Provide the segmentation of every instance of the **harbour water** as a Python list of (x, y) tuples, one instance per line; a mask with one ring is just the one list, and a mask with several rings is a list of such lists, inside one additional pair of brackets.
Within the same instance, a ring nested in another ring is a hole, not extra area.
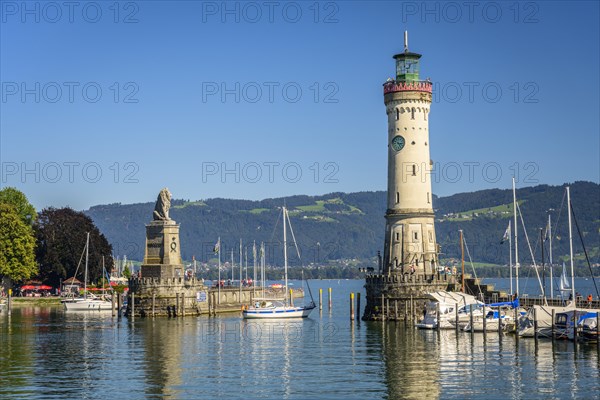
[[(457, 333), (453, 331), (420, 331), (400, 323), (375, 323), (349, 320), (349, 292), (361, 292), (364, 300), (363, 280), (322, 280), (310, 282), (316, 300), (319, 288), (324, 288), (323, 311), (315, 309), (308, 319), (280, 322), (242, 320), (239, 313), (210, 317), (116, 319), (106, 314), (67, 314), (59, 307), (15, 306), (10, 316), (4, 311), (0, 317), (0, 399), (89, 398), (172, 398), (176, 399), (241, 398), (303, 399), (310, 398), (380, 398), (533, 399), (594, 398), (600, 391), (600, 360), (597, 346), (545, 340), (521, 339), (517, 341), (510, 335)], [(327, 304), (327, 287), (333, 290), (333, 308), (329, 312)]]

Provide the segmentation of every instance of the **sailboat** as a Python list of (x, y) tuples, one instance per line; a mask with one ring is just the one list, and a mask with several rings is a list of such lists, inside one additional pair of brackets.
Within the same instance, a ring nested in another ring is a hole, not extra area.
[(76, 298), (75, 297), (63, 300), (64, 307), (66, 311), (109, 311), (113, 309), (113, 305), (111, 301), (91, 295), (87, 291), (88, 260), (89, 256), (89, 233), (88, 231), (86, 240), (85, 253), (86, 258), (85, 261), (84, 286), (84, 297)]
[(282, 210), (283, 216), (283, 235), (284, 265), (284, 283), (285, 290), (283, 299), (255, 298), (252, 305), (242, 310), (243, 318), (248, 319), (270, 319), (293, 318), (303, 318), (308, 317), (310, 313), (316, 306), (311, 296), (311, 303), (306, 306), (295, 306), (290, 303), (290, 299), (288, 287), (288, 277), (287, 270), (288, 266), (287, 247), (287, 224), (289, 224), (292, 235), (295, 244), (295, 240), (288, 213), (285, 205)]

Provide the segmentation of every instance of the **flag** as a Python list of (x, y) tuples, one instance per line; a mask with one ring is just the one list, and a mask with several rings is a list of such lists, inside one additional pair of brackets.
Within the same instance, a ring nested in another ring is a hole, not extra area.
[(214, 254), (218, 254), (220, 251), (220, 237), (219, 239), (215, 245), (213, 249)]
[(500, 243), (501, 244), (502, 244), (506, 241), (509, 240), (511, 232), (511, 226), (510, 221), (508, 225), (508, 226)]

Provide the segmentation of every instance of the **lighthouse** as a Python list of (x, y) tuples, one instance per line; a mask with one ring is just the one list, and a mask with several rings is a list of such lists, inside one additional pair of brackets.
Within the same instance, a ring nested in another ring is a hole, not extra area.
[(429, 119), (432, 100), (432, 82), (420, 79), (420, 68), (421, 54), (409, 51), (407, 31), (404, 36), (404, 51), (395, 55), (395, 79), (389, 78), (383, 85), (384, 101), (388, 124), (387, 141), (388, 172), (387, 181), (387, 203), (385, 231), (384, 253), (380, 263), (380, 271), (366, 275), (367, 304), (363, 318), (368, 320), (413, 319), (427, 300), (426, 294), (433, 291), (452, 289), (455, 277), (440, 272), (434, 222), (434, 213), (432, 204), (431, 175), (433, 163), (430, 158), (430, 144)]
[(419, 69), (421, 55), (408, 50), (408, 35), (405, 31), (404, 52), (395, 55), (396, 69), (396, 80), (389, 80), (384, 85), (384, 100), (388, 122), (387, 146), (388, 150), (388, 169), (386, 229), (383, 264), (385, 274), (419, 273), (423, 274), (436, 272), (438, 248), (437, 250), (434, 226), (434, 215), (432, 206), (430, 145), (429, 140), (429, 116), (432, 99), (432, 83), (426, 80), (420, 80)]

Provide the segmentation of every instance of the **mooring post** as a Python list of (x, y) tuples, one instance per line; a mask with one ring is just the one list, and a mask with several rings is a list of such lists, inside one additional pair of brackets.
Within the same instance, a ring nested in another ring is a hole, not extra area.
[(386, 298), (386, 318), (389, 320), (391, 320), (390, 305), (390, 303), (389, 298)]
[(354, 294), (352, 291), (350, 294), (350, 320), (352, 320), (353, 321), (355, 317), (354, 314)]
[(518, 308), (514, 308), (514, 312), (515, 330), (515, 340), (517, 341), (519, 340), (518, 329), (516, 328), (518, 320)]
[(181, 316), (182, 318), (185, 317), (185, 294), (183, 293), (181, 293)]
[(361, 307), (361, 293), (359, 292), (357, 292), (356, 307), (356, 318), (359, 322), (360, 321)]
[[(555, 311), (556, 310), (552, 309), (552, 316), (551, 329), (552, 341), (554, 341), (555, 337)], [(600, 349), (600, 346), (599, 347)]]
[(394, 317), (397, 322), (398, 320), (398, 301), (396, 298), (394, 301), (394, 312), (395, 310)]
[(155, 295), (156, 297), (155, 293), (153, 293), (152, 298), (152, 316), (155, 317)]
[[(485, 336), (487, 326), (486, 309), (485, 304), (483, 304), (483, 321), (482, 319), (483, 326), (483, 330)], [(498, 324), (500, 327), (500, 310), (498, 310)]]
[(458, 307), (458, 303), (455, 303), (455, 327), (458, 332), (459, 329), (459, 320)]
[(405, 304), (404, 311), (404, 321), (406, 322), (408, 318), (408, 302), (404, 301), (404, 306)]
[(111, 314), (113, 318), (114, 318), (116, 314), (115, 311), (115, 298), (116, 294), (113, 290), (113, 294), (111, 296)]
[[(574, 310), (573, 327), (573, 339), (575, 344), (579, 343), (578, 342), (577, 327), (578, 314), (577, 316), (577, 309)], [(567, 328), (568, 330), (568, 327)]]
[(440, 330), (441, 321), (440, 314), (440, 305), (438, 301), (436, 304), (436, 322), (437, 320), (436, 326), (436, 330)]
[(330, 311), (332, 308), (332, 289), (330, 286), (328, 289), (328, 305)]
[(180, 310), (179, 305), (179, 293), (176, 293), (176, 301), (174, 313), (174, 316), (178, 316), (178, 311)]
[(293, 291), (292, 289), (289, 289), (290, 302), (291, 306), (294, 306)]
[(131, 299), (131, 320), (133, 321), (135, 317), (135, 292), (132, 292), (130, 297)]
[(385, 321), (385, 298), (383, 294), (381, 296), (381, 311), (382, 321)]
[(122, 294), (117, 294), (117, 318), (120, 319), (121, 317), (121, 313), (122, 305), (121, 307), (122, 301)]
[(319, 310), (322, 310), (323, 289), (321, 287), (319, 290)]
[(470, 325), (469, 323), (470, 328), (470, 332), (472, 333), (474, 332), (473, 319), (473, 309), (471, 306), (470, 311)]
[(535, 307), (535, 306), (533, 306), (533, 310), (534, 326), (534, 338), (537, 342), (538, 338), (538, 330), (537, 311)]
[(8, 290), (7, 307), (7, 315), (10, 315), (12, 310), (12, 290), (10, 287)]

